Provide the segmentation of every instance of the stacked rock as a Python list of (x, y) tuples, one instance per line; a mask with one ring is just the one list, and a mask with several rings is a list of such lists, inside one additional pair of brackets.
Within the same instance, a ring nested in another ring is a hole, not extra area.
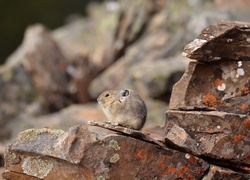
[(197, 39), (187, 45), (184, 49), (183, 55), (192, 60), (181, 79), (175, 85), (172, 92), (166, 123), (166, 142), (173, 144), (178, 148), (187, 150), (199, 156), (207, 159), (210, 164), (220, 165), (224, 167), (228, 167), (237, 171), (250, 173), (250, 119), (249, 115), (250, 111), (250, 23), (236, 22), (221, 22), (216, 25), (213, 25), (203, 30)]

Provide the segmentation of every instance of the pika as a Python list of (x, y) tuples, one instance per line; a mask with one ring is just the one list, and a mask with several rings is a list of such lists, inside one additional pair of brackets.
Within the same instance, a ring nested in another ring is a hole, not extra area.
[(102, 109), (106, 116), (108, 120), (112, 123), (114, 123), (124, 127), (133, 128), (131, 129), (140, 130), (144, 125), (146, 120), (147, 114), (147, 110), (146, 106), (144, 102), (138, 94), (134, 91), (130, 89), (125, 89), (127, 90), (109, 90), (102, 93), (97, 99), (98, 103), (101, 105)]

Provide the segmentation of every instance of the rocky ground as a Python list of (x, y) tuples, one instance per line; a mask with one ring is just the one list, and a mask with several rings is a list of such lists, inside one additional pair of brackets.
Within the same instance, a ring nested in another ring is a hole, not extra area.
[[(229, 9), (223, 6), (223, 1), (184, 1), (157, 1), (134, 1), (128, 5), (125, 1), (115, 2), (111, 1), (105, 2), (101, 5), (93, 4), (89, 7), (89, 18), (76, 18), (68, 24), (53, 31), (49, 31), (42, 25), (34, 25), (27, 28), (23, 41), (19, 48), (11, 55), (0, 69), (0, 123), (1, 127), (0, 136), (0, 149), (4, 148), (8, 142), (13, 141), (21, 131), (32, 128), (44, 128), (68, 130), (72, 126), (83, 124), (90, 120), (103, 122), (105, 117), (96, 103), (96, 99), (101, 92), (108, 89), (130, 88), (136, 90), (146, 102), (149, 113), (143, 132), (158, 132), (152, 128), (158, 126), (163, 128), (165, 124), (165, 113), (168, 108), (172, 87), (181, 77), (187, 68), (186, 74), (182, 77), (190, 77), (194, 70), (198, 69), (196, 77), (187, 85), (187, 81), (177, 84), (181, 87), (175, 89), (167, 116), (171, 118), (166, 137), (168, 144), (175, 144), (178, 150), (201, 156), (209, 154), (212, 158), (216, 157), (217, 150), (205, 152), (203, 150), (211, 148), (217, 144), (207, 144), (202, 137), (194, 137), (193, 133), (198, 131), (204, 133), (212, 129), (198, 129), (199, 123), (191, 125), (181, 124), (183, 119), (191, 119), (198, 114), (189, 114), (181, 110), (204, 110), (204, 108), (232, 113), (248, 114), (248, 106), (231, 101), (224, 104), (218, 99), (217, 94), (212, 96), (206, 87), (210, 85), (193, 87), (203, 77), (201, 84), (207, 79), (205, 75), (212, 76), (216, 72), (217, 65), (211, 65), (211, 72), (205, 69), (206, 65), (190, 64), (188, 69), (189, 57), (197, 60), (204, 51), (195, 53), (185, 52), (186, 57), (181, 56), (181, 52), (186, 44), (194, 39), (204, 28), (221, 20), (235, 20), (248, 21), (250, 11), (246, 9)], [(215, 128), (209, 137), (212, 142), (216, 141), (216, 134), (221, 132), (220, 143), (227, 142), (225, 146), (231, 146), (232, 141), (226, 139), (235, 137), (239, 147), (242, 139), (248, 143), (249, 136), (233, 131), (233, 135), (225, 136), (226, 130), (235, 128), (234, 123), (243, 123), (245, 119), (241, 117), (224, 129), (215, 130), (218, 126), (223, 127), (222, 119), (226, 116), (232, 118), (236, 115), (219, 115), (215, 113), (212, 120), (207, 117), (207, 125)], [(245, 155), (236, 159), (232, 158), (238, 155), (231, 152), (226, 153), (231, 154), (222, 158), (231, 159), (235, 169), (249, 168), (249, 157)], [(187, 135), (185, 141), (189, 142), (188, 147), (171, 138), (171, 134), (180, 133)], [(224, 80), (221, 76), (217, 82), (215, 77), (210, 81), (222, 89)], [(230, 57), (236, 60), (248, 60), (248, 53)], [(216, 50), (217, 54), (213, 54), (214, 60), (221, 60), (223, 53), (227, 55), (227, 51), (222, 53)], [(236, 96), (249, 93), (245, 86), (244, 88), (230, 96)], [(209, 95), (208, 100), (203, 102), (202, 95), (198, 94), (201, 89)], [(237, 63), (227, 62), (232, 69), (239, 68)], [(200, 174), (200, 178), (208, 166), (205, 161)], [(246, 161), (243, 168), (238, 167), (239, 161), (243, 162), (245, 157)], [(125, 138), (119, 136), (118, 141), (124, 145)], [(0, 150), (0, 165), (3, 160), (3, 151)], [(175, 152), (174, 158), (182, 156), (180, 152)], [(198, 117), (206, 117), (207, 113), (201, 113)], [(166, 166), (162, 165), (165, 175), (167, 175)], [(220, 123), (214, 123), (214, 117), (218, 118)], [(200, 142), (205, 143), (198, 147), (194, 145)], [(206, 48), (207, 52), (214, 46), (214, 44)], [(148, 150), (155, 147), (146, 145)], [(140, 157), (139, 148), (135, 145)], [(15, 146), (9, 149), (15, 151)], [(185, 84), (189, 87), (184, 90)], [(243, 38), (248, 37), (247, 32)], [(245, 131), (242, 126), (241, 133)], [(224, 96), (230, 92), (224, 92)], [(204, 121), (203, 118), (196, 121)], [(245, 148), (242, 152), (247, 153)], [(220, 91), (218, 97), (222, 96)], [(191, 94), (185, 97), (184, 94)]]

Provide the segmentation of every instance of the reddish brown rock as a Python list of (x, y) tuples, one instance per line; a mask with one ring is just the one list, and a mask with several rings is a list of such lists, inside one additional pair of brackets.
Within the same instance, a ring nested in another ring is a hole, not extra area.
[(236, 0), (238, 1), (232, 0), (214, 0), (215, 5), (222, 8), (234, 9), (236, 8), (240, 9), (244, 8), (242, 9), (246, 9), (250, 8), (250, 1), (248, 0)]
[(210, 168), (210, 172), (203, 178), (208, 179), (225, 179), (229, 178), (242, 179), (248, 179), (250, 161), (250, 119), (249, 115), (250, 109), (249, 93), (250, 83), (249, 79), (250, 73), (250, 24), (239, 22), (222, 22), (215, 26), (210, 26), (201, 32), (199, 37), (185, 47), (183, 55), (198, 61), (191, 61), (182, 78), (174, 85), (167, 114), (166, 127), (166, 144), (172, 146), (176, 149), (194, 154), (207, 160), (210, 164), (214, 164), (229, 168), (238, 171), (226, 170), (222, 170), (219, 167), (215, 169)]
[[(102, 92), (107, 89), (121, 89), (125, 87), (133, 89), (138, 92), (140, 92), (140, 95), (144, 98), (158, 98), (164, 96), (164, 100), (167, 102), (170, 100), (165, 96), (169, 97), (172, 89), (173, 84), (180, 78), (184, 71), (187, 66), (187, 64), (183, 57), (177, 56), (166, 58), (158, 58), (164, 49), (164, 44), (167, 43), (167, 38), (162, 39), (163, 35), (156, 33), (154, 39), (161, 39), (162, 43), (160, 46), (156, 45), (160, 41), (155, 40), (153, 44), (148, 43), (144, 42), (150, 40), (152, 33), (150, 37), (144, 39), (140, 44), (136, 44), (128, 50), (127, 55), (111, 66), (99, 76), (93, 80), (90, 86), (89, 91), (92, 97), (96, 97)], [(147, 58), (142, 58), (146, 55), (139, 52), (141, 48), (137, 46), (147, 46), (145, 47), (140, 47), (143, 49), (147, 49), (145, 53), (148, 54)], [(168, 68), (166, 71), (166, 67)]]
[(241, 61), (246, 60), (250, 60), (250, 53), (249, 49), (250, 41), (250, 23), (242, 22), (221, 22), (216, 25), (212, 25), (203, 30), (199, 36), (185, 47), (183, 55), (192, 59), (199, 61), (221, 61), (236, 60)]
[(13, 178), (32, 177), (36, 177), (46, 179), (99, 179), (104, 179), (108, 178), (113, 179), (192, 179), (200, 179), (208, 168), (208, 164), (204, 161), (188, 153), (183, 153), (164, 147), (125, 135), (120, 135), (112, 133), (100, 134), (88, 131), (87, 126), (77, 126), (72, 128), (67, 132), (59, 130), (42, 129), (36, 130), (33, 129), (22, 132), (15, 141), (8, 146), (5, 157), (5, 166), (6, 170), (3, 176), (5, 178), (9, 177)]
[(226, 168), (222, 168), (217, 166), (210, 166), (209, 170), (206, 176), (203, 177), (204, 180), (214, 180), (223, 179), (227, 180), (231, 179), (236, 180), (248, 180), (250, 179), (250, 175), (248, 174), (239, 173)]
[(8, 64), (10, 66), (16, 62), (23, 63), (25, 70), (31, 78), (35, 87), (43, 101), (43, 105), (50, 110), (57, 110), (62, 108), (69, 104), (70, 99), (68, 97), (67, 99), (68, 91), (65, 87), (67, 84), (67, 78), (65, 69), (67, 64), (67, 60), (60, 51), (57, 45), (52, 39), (49, 33), (45, 27), (41, 25), (36, 25), (29, 27), (25, 33), (25, 36), (22, 44), (17, 51), (9, 61)]
[(221, 63), (215, 63), (203, 64), (192, 61), (189, 65), (185, 73), (181, 79), (174, 85), (170, 101), (169, 109), (181, 110), (215, 110), (227, 112), (231, 113), (246, 114), (250, 112), (250, 97), (249, 99), (250, 85), (249, 77), (250, 75), (250, 61), (229, 61)]
[[(250, 165), (250, 133), (249, 135), (250, 127), (250, 117), (244, 115), (240, 115), (215, 111), (208, 112), (200, 111), (175, 111), (171, 110), (167, 112), (166, 131), (166, 139), (174, 144), (180, 148), (189, 150), (194, 154), (199, 154), (211, 158), (213, 158), (216, 163), (227, 165), (231, 161), (230, 166), (240, 168), (241, 165)], [(177, 134), (177, 137), (173, 138), (170, 137)], [(249, 169), (245, 170), (250, 172)], [(224, 163), (226, 160), (226, 164)]]

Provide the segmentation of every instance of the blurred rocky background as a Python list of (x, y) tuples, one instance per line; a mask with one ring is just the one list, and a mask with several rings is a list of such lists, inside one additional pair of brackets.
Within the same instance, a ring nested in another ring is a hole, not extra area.
[(249, 21), (250, 13), (250, 3), (246, 0), (233, 1), (215, 0), (171, 0), (101, 1), (38, 1), (23, 3), (4, 0), (0, 2), (0, 20), (0, 62), (3, 63), (0, 67), (0, 166), (3, 166), (3, 158), (4, 146), (21, 131), (30, 128), (41, 128), (46, 127), (66, 130), (73, 125), (82, 124), (89, 120), (105, 121), (105, 118), (95, 100), (102, 91), (109, 89), (131, 88), (137, 91), (146, 102), (149, 113), (144, 131), (153, 126), (163, 126), (173, 84), (179, 80), (186, 68), (189, 60), (180, 56), (184, 46), (198, 35), (202, 29), (221, 20)]

